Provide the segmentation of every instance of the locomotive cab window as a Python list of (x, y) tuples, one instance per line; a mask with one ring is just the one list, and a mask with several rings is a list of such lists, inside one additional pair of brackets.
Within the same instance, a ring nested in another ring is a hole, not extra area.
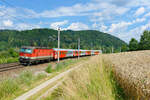
[(32, 53), (32, 49), (25, 48), (21, 48), (20, 51), (20, 52), (27, 53)]

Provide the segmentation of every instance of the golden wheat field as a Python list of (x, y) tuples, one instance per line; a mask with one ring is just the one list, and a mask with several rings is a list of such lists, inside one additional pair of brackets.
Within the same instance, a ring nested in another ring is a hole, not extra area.
[(134, 52), (127, 52), (123, 53), (109, 54), (104, 54), (103, 57), (104, 61), (112, 67), (115, 74), (115, 76), (117, 80), (121, 86), (130, 98), (132, 98), (132, 100), (149, 100), (150, 98), (150, 51), (138, 51)]

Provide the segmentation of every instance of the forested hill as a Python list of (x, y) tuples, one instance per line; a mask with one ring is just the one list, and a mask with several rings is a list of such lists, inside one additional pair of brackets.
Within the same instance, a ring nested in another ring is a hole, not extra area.
[[(0, 50), (3, 50), (12, 47), (31, 46), (29, 45), (36, 46), (44, 46), (44, 47), (48, 46), (51, 48), (56, 48), (57, 46), (57, 31), (52, 29), (35, 29), (31, 30), (20, 31), (12, 30), (0, 30)], [(60, 35), (61, 44), (61, 48), (77, 48), (77, 41), (80, 36), (81, 44), (81, 49), (105, 49), (105, 51), (106, 51), (113, 47), (112, 46), (116, 49), (120, 48), (121, 46), (126, 44), (126, 43), (118, 38), (106, 33), (101, 32), (93, 30), (78, 31), (74, 31), (69, 30), (65, 31), (61, 31), (61, 37)], [(49, 37), (51, 38), (48, 38)]]

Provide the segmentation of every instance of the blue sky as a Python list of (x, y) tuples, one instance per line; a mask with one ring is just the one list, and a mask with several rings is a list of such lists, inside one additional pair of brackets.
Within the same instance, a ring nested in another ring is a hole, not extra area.
[(141, 35), (143, 31), (150, 28), (150, 4), (149, 0), (1, 0), (0, 3), (0, 29), (12, 29), (23, 30), (35, 28), (49, 28), (56, 29), (60, 26), (62, 30), (72, 29), (70, 30), (97, 30), (108, 33), (117, 37), (118, 37), (127, 42), (133, 37), (139, 40)]

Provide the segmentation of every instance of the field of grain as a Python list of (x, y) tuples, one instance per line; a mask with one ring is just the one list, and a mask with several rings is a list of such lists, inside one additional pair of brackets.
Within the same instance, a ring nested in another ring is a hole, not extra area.
[(115, 76), (117, 80), (121, 86), (124, 90), (125, 92), (131, 100), (149, 100), (150, 96), (150, 51), (138, 51), (136, 52), (129, 52), (113, 54), (107, 54), (103, 55), (104, 62), (110, 66), (111, 67), (112, 67), (115, 74)]

